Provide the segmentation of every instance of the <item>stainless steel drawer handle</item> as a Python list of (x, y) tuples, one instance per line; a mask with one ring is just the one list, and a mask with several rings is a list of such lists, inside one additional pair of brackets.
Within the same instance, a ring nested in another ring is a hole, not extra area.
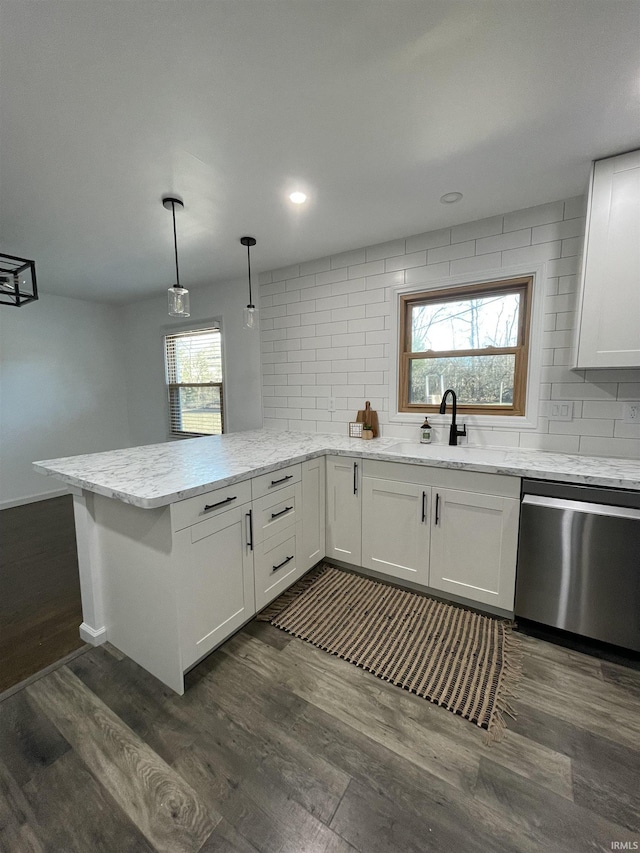
[(278, 480), (272, 480), (270, 484), (272, 486), (278, 485), (287, 481), (288, 480), (293, 478), (293, 475), (288, 475)]
[(237, 499), (237, 495), (233, 497), (229, 497), (223, 500), (212, 505), (205, 505), (203, 512), (208, 512), (218, 508), (224, 506)]
[(279, 517), (283, 515), (293, 509), (293, 507), (285, 507), (284, 509), (276, 513), (272, 513), (271, 515), (271, 519), (274, 519)]
[(272, 567), (274, 572), (275, 571), (281, 568), (294, 559), (293, 555), (284, 559), (284, 561), (279, 564)]

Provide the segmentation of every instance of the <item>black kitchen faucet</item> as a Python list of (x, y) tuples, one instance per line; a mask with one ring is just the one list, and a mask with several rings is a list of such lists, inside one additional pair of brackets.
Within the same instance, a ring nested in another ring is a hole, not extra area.
[(461, 431), (458, 429), (456, 421), (457, 409), (457, 399), (455, 391), (452, 389), (447, 389), (443, 394), (440, 406), (440, 414), (445, 414), (447, 397), (451, 395), (452, 399), (452, 422), (450, 428), (449, 445), (453, 446), (457, 446), (458, 442), (458, 437), (467, 435), (466, 430), (466, 423)]

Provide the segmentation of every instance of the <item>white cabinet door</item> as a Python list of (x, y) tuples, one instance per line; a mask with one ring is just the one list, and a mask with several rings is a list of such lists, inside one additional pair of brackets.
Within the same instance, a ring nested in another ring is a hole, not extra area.
[(594, 163), (586, 229), (581, 300), (577, 347), (576, 368), (617, 367), (640, 367), (640, 150)]
[(327, 518), (326, 555), (356, 565), (361, 565), (361, 498), (360, 493), (361, 471), (361, 462), (352, 458), (331, 456), (326, 458), (327, 496)]
[(284, 591), (304, 574), (304, 570), (298, 559), (297, 538), (297, 526), (290, 526), (257, 545), (254, 554), (256, 607), (259, 611)]
[(376, 478), (364, 477), (362, 483), (362, 566), (404, 581), (409, 581), (426, 586), (429, 582), (429, 557), (431, 488), (419, 485)]
[(178, 589), (180, 636), (183, 670), (187, 669), (219, 644), (255, 614), (253, 554), (249, 546), (249, 503), (184, 530), (175, 535), (176, 548), (174, 556), (180, 568), (176, 574)]
[(454, 490), (433, 488), (429, 587), (460, 596), (473, 601), (512, 611), (514, 604), (519, 508), (517, 499)]
[(300, 556), (300, 562), (306, 571), (325, 557), (326, 514), (325, 461), (324, 456), (302, 463), (302, 529), (301, 544), (299, 548)]

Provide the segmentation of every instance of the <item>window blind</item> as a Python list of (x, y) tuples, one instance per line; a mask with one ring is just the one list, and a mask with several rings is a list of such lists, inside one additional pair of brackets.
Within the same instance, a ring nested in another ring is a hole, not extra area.
[(224, 432), (224, 419), (221, 332), (219, 328), (198, 329), (165, 336), (166, 374), (168, 393), (170, 432), (176, 435), (203, 435), (220, 434)]

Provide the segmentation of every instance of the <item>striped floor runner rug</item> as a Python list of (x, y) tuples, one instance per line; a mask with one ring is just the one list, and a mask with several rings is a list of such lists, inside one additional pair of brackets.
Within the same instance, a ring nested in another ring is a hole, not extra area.
[(520, 642), (512, 633), (512, 624), (502, 619), (490, 617), (328, 566), (323, 566), (309, 574), (262, 612), (259, 617), (297, 637), (449, 710), (488, 730), (487, 741), (501, 739), (506, 725), (505, 714), (514, 715), (511, 704), (521, 668)]

